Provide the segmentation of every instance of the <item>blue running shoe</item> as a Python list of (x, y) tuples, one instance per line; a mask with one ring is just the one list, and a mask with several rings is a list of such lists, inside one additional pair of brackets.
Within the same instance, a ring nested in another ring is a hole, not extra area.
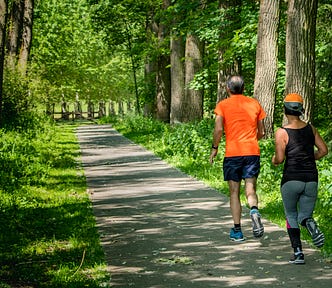
[(242, 231), (235, 231), (235, 229), (233, 228), (231, 228), (230, 233), (230, 240), (237, 242), (245, 241), (245, 239), (243, 235)]

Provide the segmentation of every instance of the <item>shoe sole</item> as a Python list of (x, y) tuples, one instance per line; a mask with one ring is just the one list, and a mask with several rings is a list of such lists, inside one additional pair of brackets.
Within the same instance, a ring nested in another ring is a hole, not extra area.
[(231, 241), (236, 242), (242, 242), (246, 240), (245, 238), (235, 239), (237, 238), (230, 238)]
[[(251, 217), (253, 230), (253, 234), (255, 238), (261, 238), (263, 236), (264, 232), (264, 228), (262, 223), (261, 222), (260, 216), (255, 213), (255, 214), (250, 215)], [(253, 216), (256, 215), (257, 217)]]
[(324, 244), (325, 238), (323, 233), (319, 230), (315, 221), (313, 219), (308, 226), (307, 224), (307, 229), (312, 238), (313, 243), (317, 248), (321, 248)]
[(321, 248), (324, 244), (324, 242), (325, 238), (323, 233), (319, 233), (319, 234), (312, 237), (313, 244), (318, 248)]
[(293, 260), (295, 261), (290, 260), (289, 263), (298, 265), (302, 265), (306, 263), (305, 262), (304, 260)]

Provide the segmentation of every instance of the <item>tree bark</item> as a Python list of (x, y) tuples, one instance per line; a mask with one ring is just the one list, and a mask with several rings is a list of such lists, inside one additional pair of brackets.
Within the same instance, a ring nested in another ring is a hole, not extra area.
[(156, 118), (166, 123), (170, 123), (170, 115), (171, 93), (171, 85), (170, 70), (168, 66), (170, 62), (169, 56), (163, 55), (159, 55), (157, 62), (157, 66), (156, 81), (157, 85), (156, 98)]
[[(156, 81), (156, 119), (160, 120), (166, 123), (170, 123), (170, 116), (171, 94), (171, 81), (169, 65), (170, 63), (170, 56), (162, 52), (157, 56)], [(165, 24), (161, 22), (158, 26), (158, 42), (159, 47), (160, 52), (166, 49), (160, 49), (164, 46), (166, 46), (165, 39), (169, 34), (168, 30)], [(162, 6), (162, 10), (166, 10), (170, 5), (170, 0), (163, 0)], [(169, 41), (167, 41), (167, 49), (169, 46)]]
[(3, 100), (3, 78), (4, 64), (5, 44), (6, 27), (7, 21), (7, 1), (5, 0), (0, 0), (0, 127), (2, 127), (2, 118), (3, 110), (2, 112)]
[(194, 80), (195, 74), (201, 70), (203, 66), (203, 45), (197, 36), (188, 33), (186, 40), (185, 53), (185, 95), (181, 110), (183, 115), (182, 120), (184, 122), (188, 122), (196, 120), (201, 120), (203, 116), (203, 90), (195, 90), (190, 88), (190, 83)]
[(185, 55), (185, 46), (183, 37), (179, 35), (172, 35), (171, 40), (171, 55), (170, 59), (171, 65), (171, 99), (170, 122), (171, 124), (182, 123), (183, 119), (182, 118), (182, 112), (181, 110), (183, 106), (184, 94), (185, 81), (184, 66), (183, 60)]
[(278, 65), (277, 67), (278, 53), (278, 33), (280, 0), (260, 0), (260, 11), (258, 27), (258, 36), (256, 52), (256, 70), (254, 88), (254, 96), (261, 104), (267, 115), (266, 119), (264, 121), (266, 132), (266, 137), (269, 138), (273, 136), (274, 132), (273, 123), (274, 125), (274, 112), (277, 76)]
[(30, 51), (32, 40), (32, 34), (33, 16), (34, 4), (34, 0), (25, 0), (24, 3), (23, 27), (22, 38), (21, 48), (20, 50), (18, 62), (18, 68), (20, 72), (24, 75), (26, 74), (27, 67)]
[(144, 116), (152, 116), (154, 112), (154, 99), (156, 87), (155, 86), (156, 82), (155, 81), (156, 63), (154, 60), (148, 59), (145, 64), (144, 75), (145, 87)]
[(10, 18), (9, 22), (10, 22), (8, 34), (7, 44), (8, 58), (8, 64), (11, 68), (15, 68), (17, 58), (19, 51), (18, 51), (21, 44), (21, 39), (23, 26), (24, 4), (24, 0), (17, 0), (13, 2), (11, 11), (10, 12)]
[[(156, 83), (155, 79), (156, 71), (156, 60), (154, 56), (153, 58), (149, 52), (146, 56), (145, 66), (144, 73), (144, 81), (145, 85), (144, 94), (144, 116), (154, 116), (154, 112), (156, 89)], [(153, 13), (151, 10), (149, 20), (146, 26), (147, 42), (152, 42), (152, 39), (158, 35), (158, 26), (154, 19)]]
[(309, 0), (305, 1), (297, 0), (289, 0), (287, 13), (286, 46), (286, 94), (291, 93), (299, 93), (304, 99), (304, 107), (305, 111), (304, 116), (305, 121), (312, 121), (315, 93), (315, 47), (316, 25), (317, 10), (318, 0)]

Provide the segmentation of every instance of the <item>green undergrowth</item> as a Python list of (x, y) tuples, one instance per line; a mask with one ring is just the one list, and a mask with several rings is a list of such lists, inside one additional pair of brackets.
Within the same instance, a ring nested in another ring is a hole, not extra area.
[(72, 125), (54, 125), (50, 123), (43, 123), (37, 130), (29, 131), (8, 131), (0, 130), (0, 242), (0, 287), (108, 287), (109, 278), (104, 260), (104, 255), (99, 240), (90, 200), (86, 192), (86, 181), (79, 160), (79, 148)]
[[(112, 123), (113, 127), (125, 136), (129, 138), (133, 141), (144, 146), (169, 163), (190, 175), (205, 182), (209, 186), (214, 188), (229, 197), (227, 183), (223, 181), (222, 170), (222, 162), (224, 151), (224, 142), (220, 143), (218, 156), (213, 166), (209, 162), (209, 157), (211, 149), (212, 137), (212, 133), (214, 126), (214, 119), (205, 119), (199, 122), (172, 126), (144, 117), (131, 115), (120, 118), (104, 119), (103, 123), (108, 122)], [(258, 181), (257, 192), (259, 196), (260, 204), (260, 210), (264, 217), (277, 224), (285, 229), (285, 220), (282, 202), (280, 192), (280, 183), (283, 166), (274, 167), (271, 163), (271, 158), (274, 152), (274, 144), (272, 139), (260, 140), (261, 154), (261, 172)], [(325, 235), (326, 243), (321, 250), (324, 256), (330, 258), (332, 254), (332, 227), (330, 224), (332, 217), (332, 174), (331, 157), (327, 157), (317, 162), (320, 173), (320, 179), (319, 196), (314, 215)], [(303, 238), (309, 240), (309, 236), (306, 231), (303, 231)], [(244, 206), (246, 203), (243, 192), (240, 198)], [(326, 138), (330, 138), (327, 129), (323, 134)]]

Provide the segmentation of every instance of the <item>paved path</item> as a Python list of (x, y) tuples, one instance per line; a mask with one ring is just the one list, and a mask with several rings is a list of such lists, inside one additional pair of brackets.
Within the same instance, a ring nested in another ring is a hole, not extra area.
[(190, 288), (229, 287), (304, 287), (313, 288), (332, 287), (332, 264), (323, 262), (319, 253), (305, 244), (306, 265), (297, 266), (287, 263), (291, 252), (288, 238), (284, 230), (263, 220), (265, 227), (265, 235), (261, 240), (253, 239), (248, 211), (244, 208), (243, 227), (247, 241), (238, 244), (231, 242), (228, 238), (232, 222), (229, 209), (228, 198), (198, 181), (171, 167), (152, 153), (133, 143), (107, 125), (79, 126), (77, 133), (82, 152), (82, 160), (97, 223), (111, 276), (111, 287), (167, 288), (180, 287)]

